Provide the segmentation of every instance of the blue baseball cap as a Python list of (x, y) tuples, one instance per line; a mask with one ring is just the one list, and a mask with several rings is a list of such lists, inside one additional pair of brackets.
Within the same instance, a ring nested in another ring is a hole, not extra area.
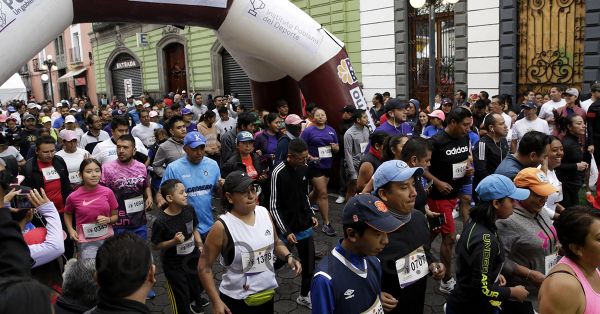
[(497, 174), (493, 174), (484, 178), (477, 186), (475, 190), (479, 197), (483, 201), (489, 201), (498, 200), (507, 197), (516, 200), (524, 200), (528, 198), (531, 192), (527, 189), (517, 188), (513, 182), (506, 176)]
[(410, 167), (404, 161), (398, 160), (391, 160), (383, 163), (378, 167), (373, 176), (373, 181), (374, 189), (373, 194), (376, 194), (378, 189), (389, 182), (402, 182), (407, 180), (412, 177), (418, 176), (422, 176), (424, 172), (423, 168), (419, 167)]
[(7, 112), (14, 112), (17, 110), (12, 106), (8, 106), (7, 110), (9, 111)]
[(183, 108), (182, 110), (181, 108), (181, 113), (182, 115), (193, 114), (191, 110), (187, 108)]
[(238, 133), (236, 137), (237, 143), (242, 142), (255, 141), (253, 136), (252, 133), (251, 133), (247, 131), (242, 131)]
[(375, 229), (381, 232), (389, 233), (394, 231), (401, 227), (403, 223), (392, 215), (385, 204), (378, 198), (370, 194), (358, 194), (347, 201), (343, 211), (342, 224), (347, 225), (359, 222), (363, 222)]
[(537, 108), (536, 104), (532, 101), (528, 101), (524, 103), (521, 106), (521, 107), (530, 109), (534, 109)]
[(194, 149), (201, 145), (206, 145), (206, 141), (204, 137), (201, 133), (197, 132), (192, 132), (188, 133), (185, 137), (183, 142), (184, 146), (187, 146)]

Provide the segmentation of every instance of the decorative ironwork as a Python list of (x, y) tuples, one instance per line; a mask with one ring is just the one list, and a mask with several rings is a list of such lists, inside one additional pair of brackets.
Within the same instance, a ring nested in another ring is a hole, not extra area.
[(583, 80), (583, 32), (585, 25), (585, 9), (583, 0), (530, 0), (528, 1), (519, 1), (520, 8), (519, 27), (519, 89), (520, 95), (528, 89), (537, 92), (547, 93), (553, 84), (562, 84), (581, 89)]
[(175, 26), (171, 25), (167, 25), (163, 28), (162, 33), (163, 35), (172, 34), (179, 34), (181, 29)]
[[(428, 12), (421, 9), (417, 9), (409, 8), (409, 50), (410, 64), (409, 73), (411, 82), (410, 87), (410, 97), (418, 99), (423, 106), (428, 105), (429, 67), (429, 53), (428, 46), (430, 40), (428, 26)], [(436, 93), (451, 97), (454, 92), (455, 79), (454, 75), (455, 71), (455, 49), (454, 18), (453, 5), (440, 2), (436, 7), (436, 31), (435, 35), (436, 47)]]

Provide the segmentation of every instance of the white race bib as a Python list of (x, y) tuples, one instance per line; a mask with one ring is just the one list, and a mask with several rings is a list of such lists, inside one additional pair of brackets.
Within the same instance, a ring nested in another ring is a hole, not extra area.
[(398, 276), (400, 287), (402, 288), (406, 287), (427, 275), (429, 272), (428, 264), (424, 250), (423, 246), (419, 247), (407, 255), (397, 260), (396, 261), (396, 268)]
[(70, 172), (69, 175), (69, 180), (72, 184), (76, 184), (81, 182), (81, 179), (78, 171), (74, 171), (76, 172)]
[(242, 252), (242, 264), (244, 273), (260, 273), (268, 270), (269, 268), (272, 269), (273, 262), (275, 257), (271, 248), (267, 247), (251, 252)]
[(464, 177), (466, 173), (466, 170), (468, 161), (466, 159), (465, 161), (453, 164), (452, 166), (453, 180), (459, 179)]
[(547, 256), (545, 256), (545, 275), (548, 275), (551, 269), (557, 264), (558, 260), (558, 254), (556, 253), (554, 253)]
[(360, 143), (360, 149), (361, 153), (364, 153), (369, 143), (367, 142), (363, 143)]
[(378, 296), (373, 304), (370, 308), (365, 311), (361, 312), (361, 314), (384, 314), (384, 312), (379, 296)]
[(82, 224), (83, 234), (84, 232), (84, 237), (87, 239), (97, 238), (99, 237), (106, 236), (109, 231), (109, 227), (105, 224), (92, 223), (88, 224)]
[(60, 179), (60, 177), (58, 173), (55, 169), (54, 167), (48, 167), (46, 168), (42, 168), (42, 172), (44, 177), (46, 181), (50, 181)]
[(127, 214), (129, 214), (139, 212), (144, 210), (144, 201), (142, 196), (139, 196), (134, 198), (128, 199), (124, 201), (125, 207)]
[(156, 139), (155, 136), (151, 136), (147, 138), (147, 140), (148, 146), (154, 145), (156, 143)]
[(176, 247), (177, 255), (187, 255), (193, 252), (195, 245), (193, 236), (190, 236), (190, 238), (182, 243), (181, 244), (177, 244)]
[(323, 146), (325, 147), (320, 147), (318, 148), (319, 158), (331, 158), (333, 155), (331, 146)]

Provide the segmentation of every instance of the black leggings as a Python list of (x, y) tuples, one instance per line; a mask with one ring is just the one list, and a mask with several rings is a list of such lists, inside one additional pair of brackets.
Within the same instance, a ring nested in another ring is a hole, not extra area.
[(506, 301), (502, 302), (502, 309), (501, 313), (512, 314), (534, 314), (532, 303), (527, 301), (522, 302), (512, 301)]
[[(302, 271), (301, 276), (302, 276), (301, 285), (300, 296), (307, 296), (310, 291), (312, 280), (314, 274), (315, 262), (315, 251), (313, 235), (309, 237), (301, 240), (299, 240), (295, 245), (298, 251), (298, 257), (300, 261), (302, 267)], [(286, 265), (286, 262), (279, 259), (277, 259), (273, 267), (277, 270)], [(288, 243), (288, 249), (290, 246)]]
[(566, 183), (563, 182), (563, 199), (560, 203), (563, 207), (568, 208), (572, 206), (579, 205), (579, 190), (580, 192), (582, 186), (581, 185), (577, 185)]

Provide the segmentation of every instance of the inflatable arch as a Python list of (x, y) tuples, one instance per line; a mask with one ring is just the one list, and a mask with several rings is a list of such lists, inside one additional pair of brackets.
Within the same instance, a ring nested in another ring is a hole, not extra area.
[(343, 43), (295, 5), (287, 0), (0, 0), (0, 81), (5, 81), (24, 63), (72, 23), (103, 22), (153, 23), (200, 26), (215, 30), (218, 39), (244, 70), (251, 80), (253, 103), (256, 108), (274, 110), (275, 99), (287, 98), (292, 112), (300, 113), (300, 99), (302, 94), (307, 102), (314, 102), (326, 110), (330, 124), (337, 126), (341, 120), (340, 109), (347, 104), (354, 104), (360, 109), (367, 109), (367, 105)]

